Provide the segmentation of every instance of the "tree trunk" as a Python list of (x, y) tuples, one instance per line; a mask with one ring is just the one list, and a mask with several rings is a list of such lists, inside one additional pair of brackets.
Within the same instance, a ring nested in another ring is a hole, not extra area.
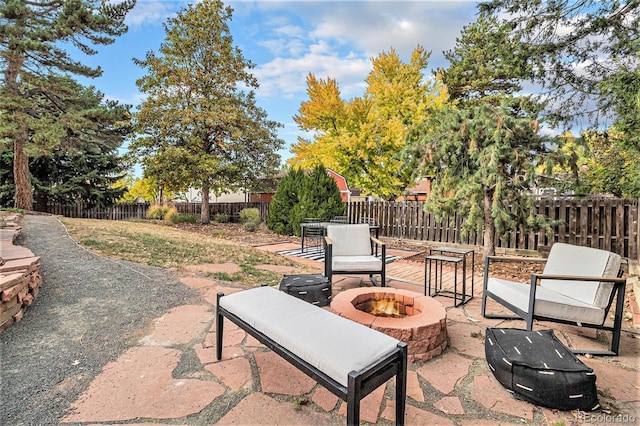
[(209, 187), (208, 183), (202, 182), (202, 193), (201, 216), (201, 223), (206, 224), (210, 223), (209, 216)]
[(491, 212), (491, 208), (493, 200), (493, 190), (485, 187), (483, 191), (484, 222), (484, 231), (483, 235), (484, 245), (484, 252), (483, 257), (491, 256), (495, 255), (495, 224)]
[[(28, 141), (29, 135), (29, 130), (21, 111), (17, 108), (6, 112), (7, 116), (12, 122), (14, 129), (13, 135), (14, 141), (14, 157), (13, 168), (15, 188), (14, 207), (29, 210), (33, 210), (32, 187), (29, 171), (29, 164), (28, 157), (25, 152), (25, 146)], [(20, 96), (20, 89), (19, 76), (21, 68), (24, 62), (24, 56), (22, 52), (9, 50), (5, 53), (6, 67), (4, 75), (4, 82), (8, 91), (14, 99), (14, 103)]]
[(28, 137), (28, 129), (23, 125), (18, 130), (14, 139), (14, 155), (13, 170), (15, 186), (15, 190), (14, 207), (30, 211), (33, 210), (32, 187), (29, 171), (29, 164), (28, 157), (25, 152), (25, 144)]

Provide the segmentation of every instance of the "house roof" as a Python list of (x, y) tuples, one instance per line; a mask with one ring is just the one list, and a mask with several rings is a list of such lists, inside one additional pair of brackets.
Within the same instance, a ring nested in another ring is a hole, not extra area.
[(415, 186), (407, 188), (406, 191), (409, 194), (427, 194), (429, 191), (429, 179), (425, 178), (424, 178), (417, 181)]

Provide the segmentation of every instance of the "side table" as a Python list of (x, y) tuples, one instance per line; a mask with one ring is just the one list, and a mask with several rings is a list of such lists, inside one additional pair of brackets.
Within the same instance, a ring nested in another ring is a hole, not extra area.
[[(431, 296), (441, 295), (446, 297), (450, 297), (454, 299), (454, 308), (466, 303), (473, 298), (474, 286), (474, 272), (475, 267), (474, 250), (449, 247), (437, 247), (430, 249), (429, 255), (425, 257), (425, 273), (424, 294)], [(443, 289), (443, 264), (447, 262), (453, 264), (454, 271), (453, 284), (453, 291), (449, 290)], [(470, 266), (471, 286), (471, 292), (467, 294), (467, 271)], [(461, 265), (462, 278), (461, 283), (461, 292), (458, 291), (458, 266)], [(471, 260), (470, 265), (467, 263), (467, 256), (471, 255)], [(432, 278), (435, 274), (434, 280), (433, 291), (431, 287)]]

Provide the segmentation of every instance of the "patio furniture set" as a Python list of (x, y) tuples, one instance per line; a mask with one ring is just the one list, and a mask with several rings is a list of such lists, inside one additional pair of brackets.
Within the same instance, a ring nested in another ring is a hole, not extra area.
[[(489, 276), (491, 262), (514, 260), (490, 256), (485, 259), (482, 302), (482, 315), (489, 318), (525, 319), (525, 330), (487, 329), (485, 347), (488, 365), (500, 383), (526, 400), (553, 408), (591, 410), (597, 408), (594, 373), (573, 354), (618, 355), (625, 285), (620, 271), (621, 257), (608, 251), (560, 243), (552, 246), (542, 274), (532, 274), (530, 284), (514, 282)], [(406, 389), (407, 343), (318, 307), (330, 305), (332, 276), (338, 274), (367, 274), (377, 286), (374, 275), (381, 275), (380, 286), (385, 287), (386, 245), (370, 232), (379, 230), (366, 223), (351, 224), (336, 222), (303, 222), (302, 227), (303, 244), (311, 229), (321, 229), (325, 259), (324, 274), (283, 277), (279, 290), (266, 287), (255, 288), (226, 296), (219, 293), (217, 307), (217, 358), (222, 356), (223, 317), (229, 319), (347, 403), (347, 424), (358, 424), (360, 400), (393, 377), (396, 377), (396, 424), (404, 424)], [(473, 299), (475, 265), (473, 250), (437, 246), (425, 258), (424, 295), (453, 297), (455, 308)], [(556, 339), (552, 331), (533, 331), (533, 320), (564, 323), (610, 331), (612, 335), (610, 351), (569, 350)], [(442, 280), (444, 264), (450, 264), (454, 271), (453, 289), (444, 289)], [(510, 315), (487, 313), (488, 298), (514, 313)], [(613, 325), (605, 325), (610, 308), (615, 304)]]

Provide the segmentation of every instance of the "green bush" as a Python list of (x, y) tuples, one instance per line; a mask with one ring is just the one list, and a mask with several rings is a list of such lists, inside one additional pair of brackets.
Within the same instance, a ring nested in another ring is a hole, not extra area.
[(299, 196), (300, 201), (294, 208), (291, 215), (295, 235), (300, 235), (300, 224), (304, 218), (311, 217), (318, 218), (322, 221), (327, 221), (336, 216), (343, 215), (345, 207), (341, 197), (340, 192), (335, 180), (328, 174), (324, 166), (320, 164), (313, 169), (310, 174), (306, 175), (303, 183), (301, 192)]
[(260, 214), (258, 208), (246, 208), (241, 210), (239, 215), (240, 219), (240, 223), (244, 224), (249, 222), (257, 224), (261, 223), (260, 222)]
[(259, 210), (256, 208), (246, 208), (241, 210), (239, 215), (240, 221), (244, 226), (246, 230), (252, 232), (256, 230), (261, 222)]
[(243, 225), (246, 230), (250, 232), (254, 232), (257, 228), (258, 230), (259, 225), (254, 222), (247, 222)]
[(176, 214), (171, 215), (169, 219), (173, 223), (197, 223), (198, 219), (197, 217), (193, 215), (176, 213)]
[(228, 214), (222, 213), (217, 213), (214, 217), (214, 222), (219, 223), (228, 223), (230, 220), (230, 218)]
[(299, 204), (302, 188), (305, 178), (305, 174), (301, 169), (293, 168), (287, 174), (278, 184), (277, 190), (269, 206), (267, 221), (268, 228), (277, 233), (283, 235), (295, 235), (294, 222), (292, 217), (292, 213), (296, 205)]
[(335, 181), (327, 172), (325, 168), (321, 163), (308, 174), (299, 169), (292, 169), (280, 182), (269, 207), (267, 222), (268, 228), (279, 234), (290, 235), (300, 235), (300, 224), (304, 219), (309, 217), (318, 218), (323, 221), (327, 221), (336, 216), (344, 215), (345, 205), (341, 198), (339, 189)]

